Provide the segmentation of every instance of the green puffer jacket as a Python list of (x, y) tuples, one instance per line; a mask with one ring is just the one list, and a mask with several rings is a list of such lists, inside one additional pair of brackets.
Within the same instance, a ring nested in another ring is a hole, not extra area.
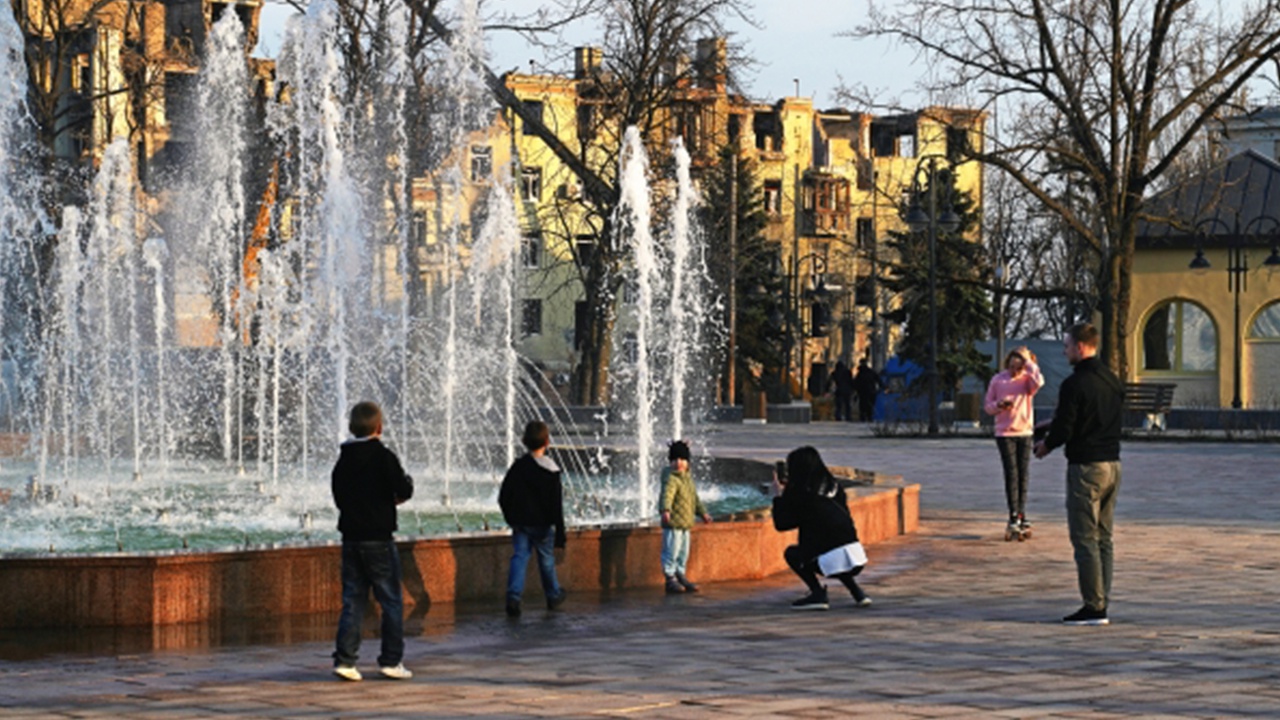
[(707, 510), (697, 494), (690, 471), (675, 471), (668, 466), (662, 473), (662, 489), (661, 512), (670, 512), (670, 520), (662, 526), (677, 529), (691, 529), (698, 518), (706, 514)]

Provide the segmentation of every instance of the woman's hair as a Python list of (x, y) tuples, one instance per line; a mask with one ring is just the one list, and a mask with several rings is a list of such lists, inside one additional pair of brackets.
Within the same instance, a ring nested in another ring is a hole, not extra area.
[(835, 481), (816, 448), (808, 445), (789, 452), (786, 460), (788, 477), (786, 493), (816, 494)]
[(1022, 353), (1016, 349), (1008, 352), (1006, 356), (1003, 364), (1006, 369), (1008, 368), (1011, 360), (1015, 357), (1021, 358), (1024, 362), (1028, 359), (1023, 357)]

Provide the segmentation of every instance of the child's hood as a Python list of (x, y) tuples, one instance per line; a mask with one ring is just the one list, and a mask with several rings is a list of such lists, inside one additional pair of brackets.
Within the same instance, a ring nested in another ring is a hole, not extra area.
[(562, 471), (561, 469), (555, 461), (549, 456), (545, 454), (541, 456), (534, 457), (535, 462), (541, 467), (546, 470), (554, 473)]

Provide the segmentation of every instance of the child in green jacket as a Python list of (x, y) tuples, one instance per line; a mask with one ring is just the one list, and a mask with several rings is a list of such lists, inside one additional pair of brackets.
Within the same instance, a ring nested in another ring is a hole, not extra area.
[(668, 456), (670, 464), (663, 472), (661, 510), (663, 532), (662, 561), (666, 592), (671, 594), (697, 591), (697, 586), (688, 580), (685, 574), (690, 548), (690, 531), (697, 517), (701, 517), (706, 524), (713, 521), (697, 494), (690, 469), (690, 448), (686, 442), (678, 440), (670, 443)]

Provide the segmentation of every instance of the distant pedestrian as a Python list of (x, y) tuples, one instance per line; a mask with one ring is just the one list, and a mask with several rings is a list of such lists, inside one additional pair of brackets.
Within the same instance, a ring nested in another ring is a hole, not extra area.
[(851, 593), (855, 604), (860, 607), (871, 606), (871, 600), (854, 580), (867, 561), (849, 510), (845, 492), (829, 471), (815, 448), (807, 446), (791, 451), (785, 463), (778, 463), (775, 470), (772, 516), (775, 527), (779, 532), (799, 528), (798, 544), (787, 547), (784, 552), (785, 561), (807, 586), (810, 594), (792, 603), (792, 610), (829, 610), (828, 592), (817, 576), (822, 575), (838, 579)]
[(1035, 457), (1042, 458), (1059, 446), (1064, 446), (1068, 462), (1066, 503), (1068, 527), (1078, 574), (1078, 585), (1085, 604), (1080, 610), (1062, 619), (1068, 625), (1107, 625), (1113, 574), (1113, 518), (1121, 477), (1120, 447), (1124, 385), (1098, 357), (1099, 333), (1092, 324), (1079, 324), (1070, 328), (1064, 340), (1064, 352), (1074, 372), (1061, 385), (1057, 407), (1048, 435), (1034, 446)]
[(392, 534), (398, 529), (396, 507), (413, 496), (413, 479), (404, 471), (396, 454), (381, 443), (382, 415), (378, 404), (366, 401), (356, 404), (350, 412), (349, 429), (353, 438), (341, 444), (339, 457), (331, 473), (331, 491), (339, 513), (338, 528), (342, 536), (342, 607), (336, 641), (334, 673), (345, 680), (358, 681), (363, 678), (356, 666), (361, 640), (362, 621), (370, 589), (381, 607), (381, 652), (377, 660), (382, 674), (390, 679), (409, 679), (413, 674), (404, 667), (403, 608), (400, 559)]
[(547, 453), (550, 443), (549, 427), (541, 421), (531, 421), (526, 426), (521, 442), (529, 452), (515, 461), (504, 477), (499, 494), (499, 504), (505, 521), (512, 530), (513, 554), (510, 561), (506, 594), (506, 614), (512, 618), (521, 615), (521, 603), (529, 557), (536, 552), (541, 583), (548, 609), (555, 610), (563, 604), (567, 594), (558, 581), (555, 565), (554, 548), (565, 548), (566, 538), (563, 511), (561, 468)]
[(860, 361), (857, 373), (854, 379), (854, 388), (858, 398), (859, 410), (859, 419), (863, 422), (871, 422), (874, 418), (874, 410), (878, 394), (881, 388), (881, 379), (878, 373), (871, 367), (865, 358)]
[(706, 524), (712, 522), (712, 518), (697, 493), (690, 467), (691, 453), (687, 443), (680, 440), (671, 442), (668, 453), (669, 465), (662, 472), (661, 519), (663, 530), (663, 540), (661, 558), (665, 580), (665, 589), (668, 594), (698, 591), (697, 585), (688, 580), (686, 573), (691, 544), (691, 531), (696, 519), (700, 517)]
[(995, 375), (989, 383), (983, 407), (987, 413), (994, 416), (996, 441), (1002, 462), (1009, 521), (1005, 533), (1006, 542), (1016, 537), (1020, 540), (1030, 537), (1031, 525), (1026, 518), (1025, 512), (1034, 421), (1033, 398), (1044, 383), (1035, 355), (1026, 346), (1010, 350), (1005, 359), (1005, 369)]
[(838, 361), (828, 384), (834, 391), (835, 405), (835, 420), (853, 422), (852, 402), (855, 391), (854, 375), (843, 361)]

